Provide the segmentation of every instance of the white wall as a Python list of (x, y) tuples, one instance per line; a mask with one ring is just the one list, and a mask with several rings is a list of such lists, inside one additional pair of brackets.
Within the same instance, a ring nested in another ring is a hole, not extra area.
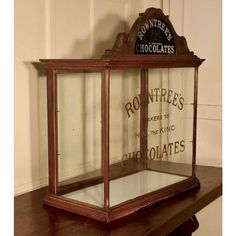
[[(44, 1), (36, 1), (26, 0), (22, 1), (15, 1), (15, 83), (15, 165), (15, 194), (20, 193), (37, 188), (46, 183), (46, 171), (45, 176), (41, 175), (42, 168), (46, 170), (46, 161), (45, 165), (40, 167), (40, 157), (39, 128), (39, 85), (42, 81), (39, 81), (37, 72), (32, 64), (33, 61), (38, 61), (39, 58), (43, 57), (47, 57), (47, 29), (46, 25), (48, 24), (46, 6)], [(46, 159), (47, 153), (45, 153), (44, 159)]]
[[(39, 58), (80, 58), (99, 57), (103, 52), (105, 48), (112, 48), (116, 33), (123, 31), (127, 31), (137, 17), (138, 13), (144, 11), (148, 6), (163, 8), (164, 13), (170, 15), (170, 19), (174, 25), (178, 34), (186, 37), (189, 48), (201, 58), (207, 59), (200, 68), (199, 75), (199, 90), (197, 156), (198, 164), (217, 166), (222, 166), (221, 153), (222, 149), (221, 142), (221, 129), (222, 125), (221, 110), (222, 106), (221, 99), (221, 72), (221, 35), (222, 31), (221, 18), (221, 0), (177, 0), (173, 1), (149, 0), (71, 0), (41, 0), (37, 1), (27, 0), (15, 0), (15, 195), (20, 194), (47, 185), (47, 137), (46, 114), (46, 81), (42, 71), (36, 69), (32, 62), (38, 61)], [(200, 229), (194, 235), (221, 235), (221, 198), (213, 203), (214, 207), (208, 206), (196, 216), (200, 218)], [(216, 234), (211, 233), (213, 218), (215, 223)], [(204, 219), (212, 219), (211, 223)]]

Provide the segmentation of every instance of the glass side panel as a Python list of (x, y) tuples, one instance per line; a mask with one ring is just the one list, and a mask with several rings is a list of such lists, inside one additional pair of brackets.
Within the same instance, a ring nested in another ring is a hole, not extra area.
[[(172, 69), (149, 69), (148, 92), (148, 99), (149, 103), (148, 108), (148, 164), (150, 168), (153, 166), (158, 166), (163, 171), (170, 171), (171, 168), (176, 169), (176, 173), (186, 175), (191, 175), (192, 154), (193, 122), (194, 85), (194, 68), (174, 68)], [(190, 164), (185, 166), (185, 172), (181, 169), (177, 170), (180, 163), (185, 164)]]
[[(88, 72), (84, 73), (80, 73), (60, 74), (57, 75), (57, 118), (58, 122), (57, 126), (58, 132), (58, 176), (59, 194), (63, 195), (69, 198), (74, 191), (99, 183), (103, 186), (101, 174), (101, 72)], [(98, 202), (103, 204), (103, 194), (93, 192), (91, 197), (100, 198)], [(83, 201), (83, 198), (76, 199)]]

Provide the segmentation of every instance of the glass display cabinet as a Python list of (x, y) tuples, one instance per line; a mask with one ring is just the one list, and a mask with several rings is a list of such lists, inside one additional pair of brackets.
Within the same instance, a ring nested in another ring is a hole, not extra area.
[(48, 132), (49, 186), (49, 192), (44, 200), (44, 204), (72, 212), (104, 222), (110, 222), (140, 210), (157, 202), (186, 191), (201, 186), (196, 176), (196, 136), (198, 68), (204, 60), (198, 58), (193, 52), (189, 51), (185, 38), (177, 35), (168, 17), (159, 9), (149, 8), (137, 18), (128, 34), (124, 33), (118, 34), (113, 49), (105, 51), (104, 55), (99, 59), (40, 59), (47, 72)]

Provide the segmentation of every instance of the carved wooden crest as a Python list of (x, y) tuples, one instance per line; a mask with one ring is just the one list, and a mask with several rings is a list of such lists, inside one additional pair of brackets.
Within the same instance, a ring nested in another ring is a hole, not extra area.
[(144, 13), (141, 13), (131, 28), (129, 33), (122, 33), (118, 34), (114, 45), (111, 50), (106, 50), (103, 57), (107, 58), (112, 57), (142, 55), (193, 55), (193, 52), (189, 51), (185, 37), (181, 37), (177, 35), (173, 26), (170, 21), (168, 16), (164, 15), (161, 9), (152, 8), (148, 8)]

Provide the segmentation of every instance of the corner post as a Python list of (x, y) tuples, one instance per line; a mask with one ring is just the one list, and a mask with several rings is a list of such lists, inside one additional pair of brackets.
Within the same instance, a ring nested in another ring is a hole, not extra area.
[(102, 75), (102, 102), (101, 100), (102, 106), (102, 157), (102, 169), (103, 173), (102, 174), (104, 181), (104, 209), (108, 215), (110, 199), (109, 186), (109, 138), (110, 108), (110, 71), (109, 69), (105, 69)]
[(47, 68), (47, 102), (48, 124), (48, 160), (49, 182), (49, 194), (57, 195), (58, 175), (58, 170), (57, 149), (57, 77), (54, 69), (50, 68)]
[(141, 69), (141, 93), (140, 98), (141, 96), (140, 115), (140, 143), (141, 165), (142, 169), (147, 169), (147, 150), (148, 142), (147, 138), (148, 138), (147, 134), (148, 130), (148, 69)]
[(193, 135), (192, 142), (193, 140), (192, 147), (192, 175), (195, 176), (196, 176), (196, 146), (197, 128), (197, 118), (198, 94), (198, 67), (196, 67), (194, 73), (194, 99), (193, 116)]

